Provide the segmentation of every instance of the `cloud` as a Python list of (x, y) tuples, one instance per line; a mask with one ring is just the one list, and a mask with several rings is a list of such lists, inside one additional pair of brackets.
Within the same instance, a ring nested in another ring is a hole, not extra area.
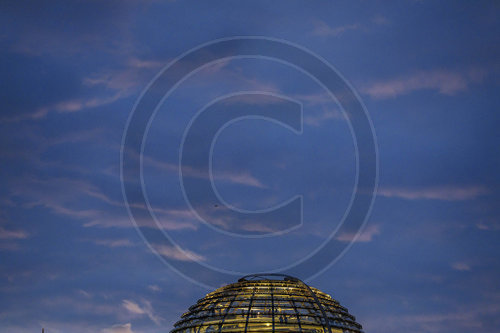
[[(59, 177), (61, 178), (40, 179), (34, 178), (26, 179), (14, 185), (11, 191), (12, 196), (32, 199), (28, 205), (32, 206), (39, 205), (46, 206), (55, 210), (63, 214), (66, 212), (71, 215), (71, 209), (60, 205), (75, 201), (77, 202), (81, 200), (81, 197), (90, 197), (106, 203), (113, 206), (123, 206), (122, 202), (117, 200), (112, 199), (101, 191), (97, 186), (89, 182), (81, 180)], [(84, 214), (85, 216), (92, 215), (92, 213), (88, 214)]]
[(259, 180), (247, 172), (240, 172), (224, 171), (216, 174), (213, 179), (219, 179), (222, 181), (230, 182), (231, 183), (250, 186), (260, 188), (265, 188), (266, 186), (262, 184)]
[(340, 26), (333, 28), (329, 26), (329, 25), (322, 21), (318, 21), (313, 25), (315, 25), (315, 29), (313, 30), (313, 34), (319, 36), (331, 36), (335, 37), (339, 36), (345, 32), (351, 30), (356, 30), (360, 28), (358, 24), (353, 24)]
[(40, 107), (33, 111), (0, 118), (0, 122), (4, 122), (6, 123), (23, 121), (28, 120), (36, 120), (44, 118), (51, 112), (62, 113), (69, 113), (92, 109), (110, 104), (122, 98), (129, 96), (130, 94), (119, 91), (111, 94), (98, 97), (77, 98), (64, 100), (48, 105)]
[[(258, 179), (246, 171), (241, 171), (225, 170), (212, 174), (213, 179), (231, 183), (261, 188), (267, 188)], [(159, 161), (151, 157), (145, 156), (143, 158), (143, 163), (161, 170), (171, 172), (177, 173), (179, 168), (178, 164)], [(206, 172), (197, 168), (188, 166), (183, 166), (183, 175), (188, 177), (201, 178), (206, 178)]]
[(451, 201), (456, 201), (469, 200), (488, 193), (489, 192), (484, 186), (435, 186), (434, 187), (420, 188), (409, 188), (383, 187), (378, 189), (378, 195), (385, 197), (390, 197), (401, 198), (411, 200), (427, 199)]
[(471, 269), (471, 268), (468, 264), (461, 262), (455, 262), (457, 263), (453, 263), (451, 266), (454, 270), (461, 271), (470, 271)]
[(343, 242), (352, 242), (350, 241), (359, 242), (368, 242), (372, 241), (374, 236), (380, 234), (379, 226), (375, 225), (371, 225), (367, 227), (359, 234), (353, 233), (342, 233), (337, 236), (336, 239)]
[[(41, 100), (37, 105), (27, 105), (25, 112), (18, 112), (0, 118), (0, 122), (17, 122), (27, 120), (36, 120), (44, 118), (50, 113), (70, 113), (93, 109), (103, 106), (109, 105), (121, 99), (126, 98), (136, 93), (148, 82), (152, 74), (166, 64), (164, 61), (146, 60), (135, 58), (130, 58), (121, 61), (115, 69), (106, 69), (99, 72), (89, 74), (85, 77), (72, 79), (76, 83), (68, 84), (68, 88), (64, 86), (60, 88), (56, 85), (61, 85), (60, 81), (52, 83), (53, 86), (65, 92), (68, 90), (68, 94), (53, 94), (43, 98), (32, 98), (32, 100)], [(15, 91), (11, 93), (14, 97), (22, 93)], [(54, 79), (49, 77), (47, 80), (50, 84)], [(23, 94), (26, 87), (20, 87), (16, 90), (23, 88), (22, 92)], [(45, 82), (37, 84), (41, 85), (46, 86)], [(15, 101), (14, 106), (21, 103)], [(69, 94), (71, 97), (64, 96)], [(27, 84), (27, 88), (31, 87)]]
[(500, 221), (499, 221), (495, 219), (490, 219), (492, 220), (481, 221), (477, 223), (476, 222), (476, 227), (481, 230), (500, 230)]
[(58, 215), (68, 216), (75, 219), (87, 219), (96, 218), (103, 215), (101, 211), (93, 209), (86, 209), (77, 207), (85, 204), (81, 199), (85, 197), (91, 197), (109, 203), (113, 202), (91, 184), (81, 181), (62, 178), (54, 178), (49, 180), (45, 180), (30, 178), (32, 179), (26, 179), (14, 185), (11, 190), (11, 197), (16, 199), (16, 202), (20, 202), (18, 205), (28, 208), (40, 206), (47, 208)]
[(88, 292), (82, 289), (81, 289), (77, 291), (79, 295), (83, 296), (83, 297), (88, 299), (92, 298), (92, 294), (91, 294)]
[(62, 101), (50, 106), (47, 106), (39, 109), (34, 113), (30, 115), (32, 119), (42, 118), (52, 111), (60, 113), (68, 113), (80, 111), (86, 109), (90, 109), (110, 104), (128, 95), (121, 91), (117, 92), (107, 96), (98, 97), (80, 98)]
[[(156, 215), (156, 221), (151, 218), (135, 218), (135, 222), (138, 226), (152, 228), (156, 229), (160, 228), (164, 230), (197, 230), (199, 223), (195, 214), (190, 209), (168, 209), (153, 207), (151, 207), (151, 211)], [(84, 224), (85, 227), (133, 227), (134, 223), (128, 215), (123, 215), (123, 212), (110, 216), (103, 213), (92, 217), (89, 221)], [(146, 211), (150, 209), (146, 205), (132, 202), (128, 204), (132, 208)], [(121, 207), (125, 207), (125, 204), (121, 204)]]
[(452, 330), (457, 331), (484, 331), (484, 318), (496, 319), (500, 310), (498, 304), (487, 304), (468, 304), (460, 307), (454, 311), (427, 313), (407, 314), (395, 316), (373, 317), (373, 319), (366, 322), (364, 326), (378, 327), (382, 332), (403, 331), (438, 333)]
[(148, 285), (148, 289), (154, 292), (160, 292), (163, 290), (157, 285)]
[(64, 65), (57, 61), (38, 58), (9, 53), (2, 53), (0, 56), (0, 61), (3, 65), (1, 74), (2, 82), (8, 83), (3, 86), (0, 92), (0, 100), (2, 100), (2, 112), (0, 116), (0, 122), (10, 122), (28, 119), (36, 119), (44, 116), (44, 111), (40, 109), (48, 105), (53, 105), (63, 100), (68, 100), (76, 98), (80, 92), (81, 82), (80, 78), (71, 67)]
[[(119, 5), (115, 0), (104, 3), (74, 3), (70, 6), (61, 6), (58, 11), (50, 10), (58, 2), (51, 2), (47, 7), (29, 6), (23, 1), (6, 5), (0, 4), (3, 18), (6, 22), (3, 28), (8, 36), (12, 36), (8, 48), (18, 53), (40, 56), (48, 56), (65, 59), (78, 58), (82, 65), (92, 56), (104, 57), (109, 55), (116, 57), (133, 52), (133, 41), (130, 32), (130, 13), (150, 5), (148, 1), (120, 1)], [(61, 20), (64, 16), (68, 20)]]
[(165, 66), (169, 61), (148, 60), (141, 59), (133, 57), (128, 60), (128, 64), (133, 68), (149, 68), (158, 70), (159, 69)]
[(105, 89), (106, 93), (99, 96), (92, 94), (88, 97), (83, 97), (64, 100), (40, 108), (32, 113), (14, 118), (14, 120), (37, 119), (45, 117), (49, 112), (68, 113), (91, 109), (111, 104), (123, 98), (129, 97), (138, 91), (148, 80), (153, 72), (164, 66), (166, 62), (153, 60), (143, 60), (136, 58), (130, 58), (120, 68), (99, 73), (94, 73), (82, 79), (82, 83), (84, 87), (92, 88), (96, 87)]
[(221, 72), (231, 61), (231, 59), (223, 59), (217, 61), (202, 69), (198, 72), (202, 75), (209, 75)]
[(481, 82), (485, 75), (485, 71), (473, 69), (463, 73), (446, 70), (441, 70), (419, 71), (413, 74), (392, 79), (378, 81), (370, 84), (361, 89), (363, 93), (377, 99), (383, 99), (396, 97), (402, 95), (408, 94), (414, 91), (425, 90), (435, 90), (444, 95), (454, 95), (459, 92), (467, 90), (468, 86), (471, 82)]
[(325, 109), (321, 111), (313, 113), (308, 113), (304, 117), (304, 123), (308, 125), (318, 127), (324, 124), (324, 122), (329, 120), (340, 119), (345, 120), (344, 116), (343, 115), (339, 110), (335, 109)]
[[(261, 223), (246, 223), (242, 225), (241, 229), (245, 231), (263, 233), (272, 233), (278, 231), (274, 229)], [(227, 226), (228, 223), (223, 224)]]
[(294, 98), (311, 106), (322, 105), (327, 105), (330, 103), (335, 102), (335, 101), (329, 94), (325, 92), (320, 92), (322, 93), (302, 94), (297, 94), (293, 95)]
[(319, 127), (326, 121), (335, 119), (338, 120), (346, 120), (346, 119), (333, 98), (327, 92), (319, 92), (321, 93), (299, 94), (295, 94), (293, 97), (297, 100), (305, 104), (306, 106), (303, 119), (305, 124), (312, 126)]
[(127, 239), (117, 239), (113, 240), (109, 239), (103, 240), (105, 239), (100, 239), (102, 240), (94, 240), (93, 242), (98, 245), (104, 246), (112, 248), (121, 247), (132, 247), (134, 244)]
[[(55, 178), (44, 180), (31, 178), (18, 182), (12, 187), (10, 195), (15, 201), (11, 200), (12, 205), (18, 205), (28, 209), (39, 206), (47, 208), (57, 215), (65, 216), (77, 220), (82, 220), (85, 227), (112, 227), (129, 228), (135, 226), (126, 213), (124, 201), (115, 200), (106, 194), (93, 184), (82, 180), (63, 178)], [(195, 230), (199, 227), (195, 216), (188, 210), (152, 208), (158, 219), (159, 226), (166, 230), (182, 230), (186, 229)], [(160, 228), (152, 219), (136, 220), (138, 225), (155, 229)], [(106, 205), (101, 209), (87, 209), (90, 198)], [(132, 206), (146, 211), (149, 207), (132, 204)], [(114, 243), (115, 246), (128, 246), (123, 243)], [(109, 242), (105, 244), (99, 244), (109, 246), (113, 243)]]
[(229, 98), (222, 99), (220, 102), (226, 105), (236, 105), (240, 104), (251, 105), (277, 105), (290, 102), (288, 100), (284, 101), (274, 95), (272, 95), (268, 92), (264, 91), (250, 91), (250, 92), (232, 96)]
[(20, 230), (7, 230), (1, 227), (0, 228), (0, 239), (24, 239), (28, 238), (29, 235), (24, 231)]
[(372, 18), (372, 22), (377, 25), (384, 26), (388, 25), (390, 24), (389, 20), (385, 17), (380, 15), (377, 15)]
[(160, 69), (168, 63), (168, 59), (164, 61), (160, 60), (141, 59), (132, 57), (126, 60), (120, 67), (90, 74), (82, 80), (85, 87), (97, 87), (120, 93), (124, 97), (130, 95), (142, 88), (151, 79), (151, 75)]
[(163, 319), (155, 314), (151, 304), (150, 302), (146, 300), (142, 300), (140, 305), (137, 303), (126, 299), (122, 301), (122, 305), (126, 310), (135, 315), (140, 315), (138, 316), (147, 315), (155, 324), (160, 325), (160, 323)]
[[(164, 230), (198, 230), (198, 222), (194, 219), (190, 221), (186, 220), (185, 221), (159, 216), (157, 213), (158, 226), (153, 219), (146, 218), (144, 219), (135, 219), (136, 224), (141, 227), (145, 227), (157, 229), (160, 228)], [(113, 216), (109, 216), (109, 214), (100, 213), (99, 216), (95, 216), (83, 225), (86, 227), (93, 227), (110, 228), (114, 227), (119, 228), (125, 228), (134, 227), (134, 223), (128, 215)]]
[(180, 247), (176, 247), (163, 245), (152, 246), (160, 255), (167, 257), (174, 260), (183, 261), (194, 261), (198, 262), (200, 261), (204, 261), (207, 259), (201, 255), (185, 249), (181, 249)]
[(137, 303), (127, 300), (123, 300), (122, 305), (130, 312), (136, 314), (144, 314), (146, 313), (145, 310), (140, 307)]
[(131, 324), (129, 323), (125, 323), (127, 324), (118, 325), (113, 325), (112, 327), (104, 329), (101, 330), (101, 333), (134, 333), (131, 328)]

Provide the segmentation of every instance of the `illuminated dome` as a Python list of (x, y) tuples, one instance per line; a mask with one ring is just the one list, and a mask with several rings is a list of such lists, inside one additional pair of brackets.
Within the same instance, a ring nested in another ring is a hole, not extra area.
[(189, 309), (174, 326), (172, 333), (245, 332), (300, 332), (317, 333), (362, 332), (362, 327), (348, 311), (329, 295), (307, 285), (298, 279), (289, 276), (278, 274), (256, 274), (243, 277), (235, 283), (224, 286), (208, 294)]

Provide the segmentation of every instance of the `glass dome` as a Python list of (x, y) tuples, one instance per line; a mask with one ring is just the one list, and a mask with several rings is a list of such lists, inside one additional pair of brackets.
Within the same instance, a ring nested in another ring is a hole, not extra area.
[(235, 283), (224, 286), (208, 294), (189, 309), (174, 326), (172, 333), (245, 332), (300, 332), (317, 333), (362, 332), (362, 327), (348, 311), (329, 295), (307, 285), (297, 278), (278, 274), (256, 274), (243, 277)]

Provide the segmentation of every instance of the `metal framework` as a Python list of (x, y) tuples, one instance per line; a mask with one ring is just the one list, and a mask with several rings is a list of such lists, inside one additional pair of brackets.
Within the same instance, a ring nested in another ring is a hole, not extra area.
[(201, 333), (218, 332), (223, 333), (258, 332), (293, 332), (316, 333), (362, 333), (362, 326), (355, 321), (355, 317), (330, 296), (315, 288), (309, 286), (297, 278), (281, 274), (252, 274), (240, 278), (237, 283), (230, 284), (220, 288), (208, 294), (189, 309), (174, 326), (172, 333)]

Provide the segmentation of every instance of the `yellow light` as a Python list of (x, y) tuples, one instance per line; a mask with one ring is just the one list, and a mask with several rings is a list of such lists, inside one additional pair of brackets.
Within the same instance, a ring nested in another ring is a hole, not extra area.
[(299, 280), (274, 280), (262, 279), (260, 280), (245, 280), (222, 287), (211, 293), (190, 308), (175, 325), (171, 333), (212, 332), (269, 332), (273, 330), (284, 332), (295, 332), (299, 330), (311, 332), (327, 332), (328, 325), (333, 333), (339, 333), (344, 330), (354, 333), (362, 333), (362, 328), (348, 312), (345, 308), (341, 306), (329, 295), (315, 288), (309, 287)]

